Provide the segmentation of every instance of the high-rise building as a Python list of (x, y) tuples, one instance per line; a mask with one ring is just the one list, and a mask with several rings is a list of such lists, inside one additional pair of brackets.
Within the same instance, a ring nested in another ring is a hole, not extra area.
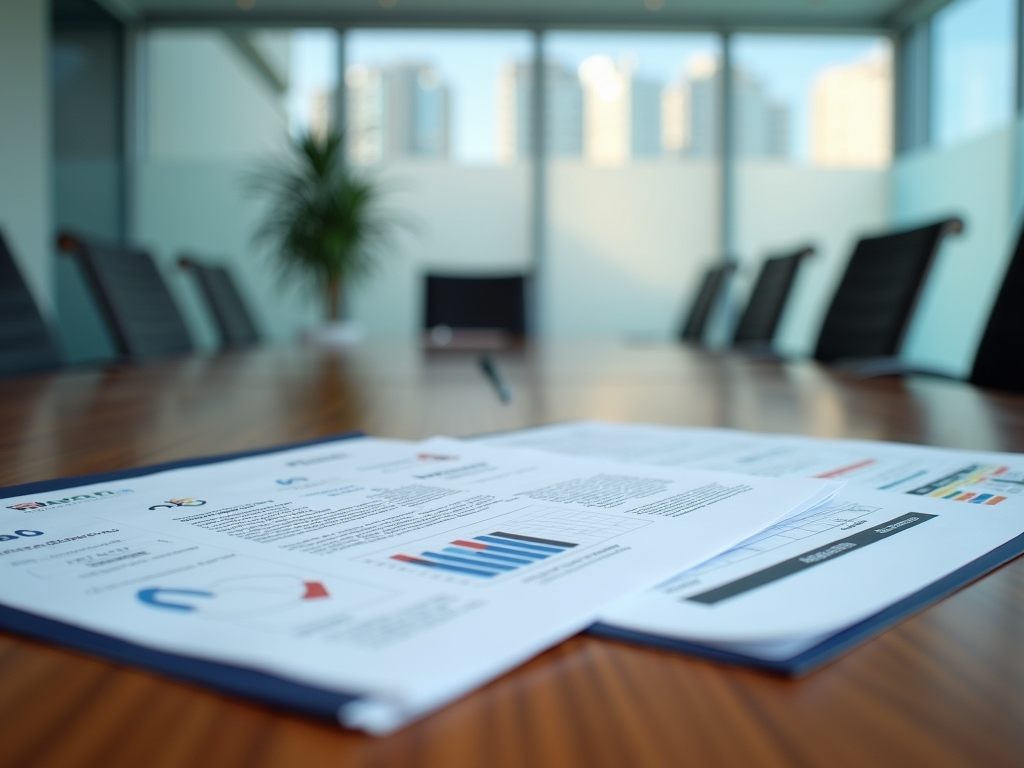
[(892, 149), (891, 130), (892, 123), (891, 104), (892, 74), (891, 57), (881, 51), (859, 61), (827, 68), (816, 78), (812, 91), (812, 119), (811, 160), (814, 165), (836, 167), (885, 167), (890, 161)]
[(393, 65), (385, 70), (386, 109), (384, 121), (388, 155), (392, 157), (447, 158), (449, 150), (449, 92), (434, 68), (426, 64), (404, 63)]
[[(718, 58), (710, 54), (699, 54), (689, 59), (674, 82), (664, 89), (661, 96), (662, 110), (661, 134), (663, 147), (667, 152), (692, 156), (711, 156), (721, 151), (722, 135), (719, 129), (722, 80)], [(789, 154), (790, 132), (789, 109), (771, 97), (760, 80), (742, 68), (733, 67), (734, 147), (737, 155), (752, 157), (784, 157)]]
[(434, 68), (423, 63), (398, 63), (382, 68), (355, 66), (349, 67), (346, 74), (349, 157), (353, 162), (367, 164), (393, 158), (447, 158), (450, 146), (449, 92)]
[(742, 68), (736, 67), (733, 71), (733, 87), (735, 118), (734, 125), (734, 144), (737, 155), (743, 157), (786, 158), (790, 153), (789, 109), (771, 97), (760, 80)]
[[(533, 64), (509, 61), (499, 73), (497, 114), (498, 162), (506, 164), (526, 159), (532, 154)], [(547, 99), (545, 135), (545, 152), (552, 157), (579, 157), (582, 153), (582, 90), (576, 73), (560, 64), (552, 62), (545, 66), (545, 90)]]
[(698, 54), (687, 60), (675, 80), (664, 88), (661, 95), (662, 113), (662, 149), (671, 154), (684, 154), (692, 156), (709, 156), (715, 154), (720, 146), (718, 127), (719, 121), (718, 97), (720, 90), (717, 58), (711, 54)]
[(616, 60), (604, 55), (590, 56), (580, 64), (579, 75), (583, 96), (583, 153), (587, 162), (596, 165), (622, 165), (637, 157), (656, 155), (660, 150), (660, 109), (658, 84), (635, 75), (635, 63), (627, 58)]
[(321, 140), (327, 136), (332, 124), (332, 103), (333, 91), (322, 88), (316, 88), (308, 95), (307, 124), (306, 128), (311, 135)]
[(385, 139), (384, 134), (384, 96), (383, 75), (380, 69), (361, 66), (352, 66), (347, 68), (345, 76), (347, 120), (346, 136), (349, 160), (354, 163), (368, 165), (381, 162), (384, 158)]

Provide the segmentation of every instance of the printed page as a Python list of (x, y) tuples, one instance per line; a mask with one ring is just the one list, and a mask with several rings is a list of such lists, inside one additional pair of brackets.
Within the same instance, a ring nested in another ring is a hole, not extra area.
[(1024, 515), (1011, 506), (959, 504), (927, 497), (866, 490), (849, 485), (826, 505), (766, 529), (734, 549), (678, 576), (639, 597), (621, 601), (604, 612), (601, 622), (654, 634), (717, 645), (764, 658), (787, 657), (921, 589), (1023, 533)]
[(775, 477), (814, 477), (844, 480), (867, 488), (989, 506), (1008, 505), (1024, 510), (1024, 456), (1018, 454), (956, 450), (878, 441), (832, 440), (790, 435), (763, 434), (724, 429), (678, 428), (653, 425), (574, 422), (484, 437), (489, 444), (548, 450), (562, 454), (610, 459), (647, 465), (699, 468)]
[(2, 501), (0, 512), (0, 601), (9, 606), (165, 651), (255, 668), (318, 687), (362, 696), (337, 714), (344, 725), (385, 733), (479, 685), (586, 626), (614, 599), (640, 592), (731, 547), (784, 516), (804, 512), (836, 492), (836, 482), (818, 480), (780, 480), (694, 470), (637, 467), (440, 439), (418, 444), (361, 437)]
[(911, 594), (1024, 532), (1024, 455), (1004, 453), (960, 451), (896, 443), (820, 439), (786, 435), (768, 435), (724, 429), (698, 429), (577, 422), (484, 437), (489, 444), (547, 450), (565, 455), (605, 458), (650, 466), (695, 467), (746, 472), (758, 476), (835, 478), (850, 482), (831, 503), (797, 518), (781, 521), (730, 551), (638, 597), (617, 604), (602, 615), (602, 623), (702, 643), (769, 659), (784, 659)]

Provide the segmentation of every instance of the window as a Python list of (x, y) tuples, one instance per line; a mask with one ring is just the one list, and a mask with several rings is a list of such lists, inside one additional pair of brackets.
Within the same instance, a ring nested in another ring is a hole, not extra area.
[(290, 63), (286, 101), (290, 131), (294, 135), (311, 132), (315, 135), (322, 135), (335, 121), (335, 101), (337, 96), (338, 68), (338, 34), (334, 30), (314, 29), (295, 30), (291, 35)]
[(348, 35), (346, 81), (348, 100), (349, 155), (354, 163), (369, 164), (389, 161), (430, 160), (465, 165), (495, 165), (507, 157), (501, 148), (508, 135), (509, 108), (515, 95), (507, 91), (511, 72), (532, 58), (532, 35), (523, 31), (399, 31), (355, 30)]
[(350, 161), (370, 174), (379, 174), (393, 193), (388, 200), (413, 223), (413, 229), (399, 243), (393, 258), (353, 295), (353, 312), (377, 335), (412, 336), (423, 326), (424, 275), (451, 273), (482, 275), (527, 274), (532, 268), (529, 163), (505, 164), (500, 147), (508, 113), (507, 73), (519, 63), (531, 59), (534, 37), (526, 31), (422, 31), (352, 30), (346, 37), (347, 140)]
[(798, 284), (780, 325), (778, 343), (785, 352), (798, 355), (812, 349), (824, 309), (857, 235), (886, 228), (888, 216), (888, 168), (891, 157), (891, 46), (886, 38), (824, 35), (746, 35), (734, 37), (734, 138), (736, 149), (736, 255), (741, 264), (736, 283), (740, 304), (763, 259), (812, 245), (817, 254), (801, 268)]
[(1010, 123), (1013, 107), (1013, 81), (1015, 38), (1015, 3), (1011, 0), (960, 0), (937, 13), (932, 22), (933, 87), (932, 114), (934, 137), (937, 144), (947, 146), (978, 136)]
[(734, 70), (735, 145), (738, 156), (770, 158), (823, 167), (887, 167), (891, 157), (892, 48), (886, 39), (871, 37), (750, 35), (736, 36)]
[(555, 31), (545, 36), (548, 179), (545, 263), (547, 267), (541, 295), (542, 329), (550, 335), (630, 335), (669, 337), (677, 329), (692, 287), (708, 264), (720, 258), (720, 171), (717, 141), (720, 45), (718, 36), (706, 34), (650, 33), (612, 34)]
[(593, 166), (621, 166), (636, 161), (673, 157), (713, 157), (718, 149), (715, 138), (718, 134), (719, 46), (716, 35), (654, 33), (612, 34), (562, 32), (549, 34), (546, 48), (547, 132), (548, 154), (558, 158), (578, 158)]

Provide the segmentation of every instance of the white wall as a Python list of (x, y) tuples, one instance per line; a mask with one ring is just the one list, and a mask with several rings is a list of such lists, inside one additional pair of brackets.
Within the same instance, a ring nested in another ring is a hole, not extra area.
[(969, 375), (975, 351), (1003, 276), (1017, 234), (1012, 213), (1014, 131), (1009, 127), (949, 149), (917, 151), (899, 159), (892, 170), (892, 212), (894, 225), (913, 225), (953, 214), (963, 216), (966, 226), (963, 236), (948, 238), (938, 256), (904, 346), (903, 357), (908, 363), (961, 376)]
[(148, 48), (146, 140), (145, 152), (150, 158), (162, 160), (185, 160), (208, 159), (214, 161), (240, 157), (258, 157), (281, 151), (288, 126), (282, 100), (221, 33), (214, 31), (188, 31), (162, 30), (150, 35), (146, 44)]
[(0, 5), (0, 225), (30, 287), (45, 312), (52, 309), (52, 281), (53, 255), (50, 191), (50, 123), (48, 45), (49, 21), (49, 3), (45, 0), (1, 0)]
[(668, 338), (676, 334), (695, 283), (708, 265), (718, 259), (719, 203), (719, 177), (715, 164), (705, 161), (636, 163), (625, 168), (596, 168), (569, 161), (554, 161), (549, 172), (546, 284), (541, 286), (542, 333), (553, 336), (640, 336)]
[(146, 101), (144, 155), (136, 167), (137, 202), (134, 241), (150, 250), (161, 266), (200, 348), (214, 348), (217, 338), (212, 321), (191, 278), (176, 266), (182, 252), (228, 265), (263, 331), (270, 340), (291, 338), (317, 314), (303, 293), (281, 286), (276, 266), (251, 243), (264, 204), (247, 194), (245, 176), (259, 164), (280, 155), (286, 148), (287, 122), (281, 97), (254, 70), (223, 35), (215, 31), (172, 31), (153, 32), (147, 40)]
[(738, 302), (741, 307), (765, 257), (786, 254), (806, 245), (816, 247), (815, 255), (803, 263), (776, 336), (776, 347), (785, 355), (805, 356), (813, 352), (823, 318), (857, 239), (864, 234), (886, 231), (889, 218), (888, 172), (883, 170), (824, 169), (770, 161), (744, 160), (737, 166), (737, 217), (738, 245), (741, 267), (736, 277)]

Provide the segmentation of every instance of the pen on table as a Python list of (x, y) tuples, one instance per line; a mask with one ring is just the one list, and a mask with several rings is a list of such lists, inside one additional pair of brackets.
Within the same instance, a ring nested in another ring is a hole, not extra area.
[(506, 403), (510, 402), (512, 398), (511, 390), (503, 378), (494, 360), (488, 355), (481, 355), (479, 359), (479, 365), (484, 374), (490, 381), (493, 385), (501, 402)]

